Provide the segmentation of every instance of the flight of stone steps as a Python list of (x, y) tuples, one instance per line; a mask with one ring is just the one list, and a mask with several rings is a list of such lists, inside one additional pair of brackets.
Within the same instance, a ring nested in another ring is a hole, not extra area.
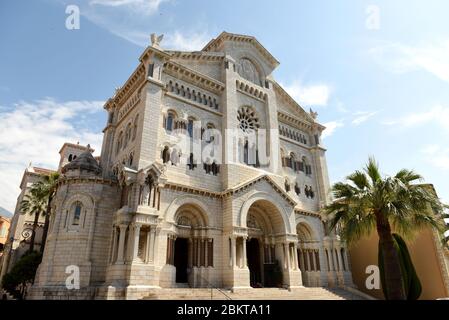
[(192, 288), (170, 288), (156, 289), (147, 296), (142, 299), (147, 300), (366, 300), (363, 296), (341, 288), (329, 288), (311, 287), (294, 289), (291, 291), (284, 289), (273, 288), (243, 289), (233, 291), (224, 289)]

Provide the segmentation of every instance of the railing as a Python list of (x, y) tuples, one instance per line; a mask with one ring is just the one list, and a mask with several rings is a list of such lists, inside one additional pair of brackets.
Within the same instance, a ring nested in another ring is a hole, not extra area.
[(213, 285), (206, 279), (200, 275), (199, 276), (200, 278), (206, 282), (208, 286), (211, 290), (211, 300), (213, 300), (213, 291), (214, 289), (221, 293), (221, 294), (225, 296), (226, 300), (232, 300), (232, 298), (228, 295), (220, 288), (216, 287)]

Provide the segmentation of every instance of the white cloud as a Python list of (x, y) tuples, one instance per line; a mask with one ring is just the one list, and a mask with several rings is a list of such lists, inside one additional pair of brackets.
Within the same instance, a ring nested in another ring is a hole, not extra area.
[(428, 145), (421, 150), (421, 153), (425, 155), (426, 159), (427, 162), (438, 169), (445, 170), (449, 171), (449, 148), (444, 148), (438, 145)]
[(195, 32), (189, 33), (181, 33), (180, 31), (176, 31), (173, 33), (167, 35), (165, 41), (162, 45), (164, 48), (177, 50), (188, 51), (201, 50), (213, 37), (206, 32), (199, 33)]
[(157, 12), (159, 8), (160, 4), (167, 0), (91, 0), (88, 5), (94, 6), (115, 7), (128, 8), (132, 10), (137, 13), (147, 15), (151, 15)]
[[(109, 32), (136, 45), (143, 47), (150, 45), (150, 37), (151, 33), (158, 33), (158, 30), (154, 27), (158, 25), (157, 21), (158, 17), (154, 16), (159, 10), (160, 4), (169, 0), (148, 1), (138, 0), (122, 0), (118, 1), (108, 0), (93, 0), (91, 5), (81, 9), (83, 16), (93, 23), (105, 29)], [(164, 33), (164, 37), (161, 43), (161, 47), (165, 49), (180, 50), (188, 51), (201, 50), (213, 36), (209, 34), (206, 27), (202, 26), (195, 29), (183, 30), (176, 30)], [(104, 10), (108, 6), (113, 10)]]
[(443, 127), (444, 129), (449, 130), (449, 108), (438, 105), (428, 110), (429, 111), (411, 113), (400, 118), (395, 120), (388, 120), (383, 122), (383, 124), (388, 125), (398, 125), (404, 127), (412, 127), (426, 124), (433, 123), (437, 124)]
[(391, 71), (397, 73), (403, 73), (420, 70), (423, 70), (432, 74), (441, 80), (449, 83), (449, 39), (447, 39), (436, 43), (413, 47), (398, 43), (390, 43), (373, 48), (369, 52), (377, 62)]
[(329, 98), (332, 90), (330, 86), (326, 84), (303, 85), (300, 81), (295, 81), (289, 85), (283, 85), (283, 88), (297, 101), (304, 106), (327, 106)]
[(367, 112), (362, 111), (354, 113), (355, 118), (352, 120), (352, 124), (357, 126), (365, 122), (370, 118), (377, 114), (379, 112), (377, 111), (371, 112)]
[(322, 139), (324, 139), (330, 136), (334, 133), (337, 128), (341, 127), (345, 126), (344, 125), (343, 121), (331, 121), (323, 124), (326, 128), (323, 133), (322, 135)]
[(64, 142), (80, 143), (85, 145), (89, 142), (99, 155), (101, 147), (102, 136), (101, 132), (95, 132), (82, 128), (82, 115), (90, 116), (102, 110), (103, 101), (71, 101), (60, 103), (50, 98), (46, 99), (32, 102), (20, 102), (9, 108), (4, 106), (0, 107), (0, 182), (0, 205), (13, 212), (19, 190), (19, 186), (23, 171), (31, 161), (34, 165), (55, 169), (59, 161), (58, 151)]

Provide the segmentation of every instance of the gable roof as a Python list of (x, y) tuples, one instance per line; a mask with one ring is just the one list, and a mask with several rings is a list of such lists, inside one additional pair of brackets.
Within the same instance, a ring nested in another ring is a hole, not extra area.
[(231, 33), (224, 31), (216, 38), (211, 40), (201, 51), (211, 51), (219, 46), (223, 42), (227, 40), (229, 41), (244, 42), (250, 43), (255, 46), (258, 51), (269, 61), (273, 68), (277, 67), (280, 63), (255, 37), (251, 36)]

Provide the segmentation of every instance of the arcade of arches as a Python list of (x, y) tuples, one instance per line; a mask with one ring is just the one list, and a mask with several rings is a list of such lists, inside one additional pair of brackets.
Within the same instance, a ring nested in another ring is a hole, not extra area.
[[(246, 226), (244, 233), (223, 238), (222, 230), (211, 226), (206, 212), (195, 204), (188, 203), (182, 205), (176, 210), (171, 227), (166, 236), (166, 253), (164, 263), (171, 267), (173, 281), (168, 286), (186, 285), (190, 287), (204, 287), (213, 282), (213, 277), (219, 276), (222, 268), (230, 267), (236, 273), (246, 274), (240, 284), (257, 288), (264, 287), (297, 286), (322, 286), (333, 284), (344, 283), (343, 273), (349, 272), (348, 258), (344, 247), (337, 247), (326, 242), (309, 223), (301, 218), (292, 233), (287, 231), (288, 224), (276, 206), (267, 200), (257, 200), (249, 208), (245, 216)], [(113, 237), (114, 239), (110, 263), (115, 264), (135, 262), (152, 265), (156, 263), (156, 255), (158, 251), (156, 228), (154, 224), (138, 224), (132, 223), (128, 225), (121, 224), (114, 228)], [(222, 249), (221, 240), (227, 241), (228, 251)], [(337, 278), (332, 283), (332, 278)]]

